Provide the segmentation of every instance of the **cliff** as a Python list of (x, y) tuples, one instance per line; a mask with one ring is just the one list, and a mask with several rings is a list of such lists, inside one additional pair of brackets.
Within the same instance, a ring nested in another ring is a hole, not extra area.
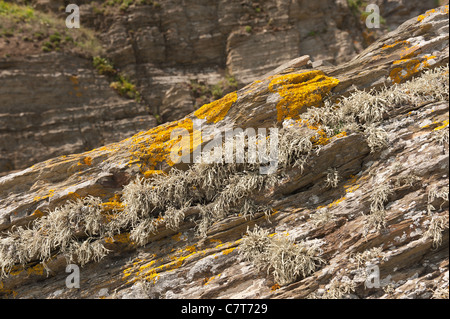
[[(0, 174), (23, 169), (37, 163), (57, 156), (73, 154), (118, 141), (165, 122), (177, 120), (206, 104), (250, 83), (289, 60), (308, 54), (312, 60), (335, 64), (348, 61), (379, 37), (408, 19), (434, 7), (436, 1), (377, 1), (383, 18), (379, 29), (366, 29), (363, 18), (364, 8), (360, 1), (301, 1), (281, 0), (259, 1), (179, 1), (75, 1), (80, 7), (81, 29), (67, 29), (65, 25), (67, 1), (60, 0), (0, 1), (0, 93), (2, 97), (0, 108)], [(101, 63), (93, 63), (94, 57), (102, 57)]]
[[(448, 6), (442, 6), (412, 18), (374, 42), (352, 59), (337, 66), (308, 62), (308, 57), (302, 57), (222, 98), (207, 104), (179, 120), (163, 124), (114, 143), (82, 153), (56, 157), (0, 178), (0, 265), (2, 273), (0, 293), (8, 298), (448, 298), (448, 98), (448, 63), (449, 57)], [(244, 137), (235, 149), (216, 141), (231, 129), (266, 129), (253, 139)], [(263, 153), (255, 162), (227, 162), (228, 155), (251, 154), (252, 145), (273, 145), (276, 154)], [(81, 266), (80, 289), (67, 289), (65, 267), (69, 263)], [(214, 163), (195, 163), (191, 155), (208, 149), (217, 151)], [(176, 158), (182, 150), (185, 163), (176, 163)], [(268, 174), (260, 173), (269, 167), (275, 169)], [(377, 269), (379, 282), (373, 276), (372, 269)]]

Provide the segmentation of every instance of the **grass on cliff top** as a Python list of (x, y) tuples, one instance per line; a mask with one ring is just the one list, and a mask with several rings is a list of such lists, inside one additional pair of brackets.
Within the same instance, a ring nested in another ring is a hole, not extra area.
[(59, 17), (52, 13), (45, 13), (35, 9), (28, 5), (21, 5), (0, 0), (0, 57), (16, 56), (41, 53), (42, 52), (62, 51), (71, 52), (85, 56), (90, 56), (101, 55), (103, 52), (100, 42), (97, 38), (95, 32), (87, 28), (71, 29), (67, 28), (63, 17)]

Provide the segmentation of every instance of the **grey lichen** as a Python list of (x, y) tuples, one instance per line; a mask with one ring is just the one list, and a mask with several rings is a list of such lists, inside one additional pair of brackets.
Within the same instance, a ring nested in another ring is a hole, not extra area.
[(242, 240), (240, 246), (240, 252), (244, 259), (251, 261), (258, 269), (267, 269), (267, 272), (272, 274), (276, 283), (282, 286), (287, 285), (301, 278), (305, 278), (315, 271), (320, 263), (325, 261), (318, 256), (322, 253), (319, 246), (316, 241), (308, 242), (302, 241), (297, 243), (287, 237), (279, 235), (271, 236), (264, 230), (256, 226), (253, 231), (247, 230), (247, 234)]

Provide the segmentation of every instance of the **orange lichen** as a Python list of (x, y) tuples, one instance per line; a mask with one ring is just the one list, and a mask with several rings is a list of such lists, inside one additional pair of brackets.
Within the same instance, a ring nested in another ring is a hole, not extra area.
[(420, 52), (421, 48), (419, 45), (415, 45), (411, 47), (404, 47), (400, 52), (400, 60), (398, 61), (394, 61), (393, 64), (398, 64), (402, 62), (407, 59), (417, 56)]
[(227, 114), (232, 105), (237, 99), (237, 92), (233, 92), (228, 94), (222, 98), (211, 103), (204, 105), (193, 113), (200, 119), (206, 119), (207, 123), (216, 123), (222, 120)]
[(211, 244), (212, 243), (216, 243), (220, 244), (223, 242), (221, 240), (217, 239), (210, 239)]
[(88, 165), (88, 166), (92, 165), (92, 157), (86, 156), (87, 157), (83, 157), (77, 164), (79, 166), (84, 165)]
[(42, 264), (37, 264), (36, 266), (28, 268), (27, 271), (27, 275), (33, 275), (42, 276), (44, 273), (44, 268)]
[(43, 212), (38, 209), (33, 212), (32, 216), (35, 217), (39, 218), (45, 215)]
[[(154, 170), (161, 163), (165, 162), (170, 165), (174, 164), (171, 160), (171, 155), (172, 149), (178, 142), (181, 149), (186, 148), (191, 153), (202, 143), (201, 132), (194, 130), (193, 121), (188, 118), (182, 120), (168, 123), (161, 125), (146, 132), (141, 132), (124, 141), (126, 144), (128, 141), (131, 157), (128, 165), (141, 163), (142, 165), (143, 171)], [(181, 134), (184, 132), (189, 132), (189, 145), (181, 145), (184, 140), (180, 135), (178, 138), (171, 138), (171, 134), (177, 135), (178, 129)]]
[(34, 197), (34, 201), (44, 200), (45, 199), (53, 197), (54, 195), (55, 190), (51, 189), (48, 192), (48, 194), (43, 196), (36, 196)]
[(228, 255), (229, 254), (237, 248), (235, 247), (231, 247), (233, 248), (226, 249), (222, 251), (223, 256), (224, 255)]
[(222, 275), (220, 274), (216, 275), (218, 276), (206, 277), (203, 279), (203, 285), (206, 285), (210, 283), (213, 279), (218, 278)]
[(92, 158), (88, 156), (83, 159), (84, 164), (88, 165), (92, 165)]
[(130, 234), (128, 233), (122, 233), (120, 234), (114, 235), (113, 237), (109, 237), (105, 238), (105, 242), (109, 244), (117, 243), (128, 244), (132, 244), (133, 246), (134, 242), (130, 240)]
[(403, 66), (394, 68), (391, 70), (390, 75), (391, 80), (395, 83), (400, 83), (408, 79), (412, 76), (425, 68), (429, 67), (428, 61), (436, 57), (434, 56), (425, 56), (415, 59), (406, 59), (398, 60), (393, 62), (394, 65), (403, 64)]
[[(191, 245), (193, 246), (188, 246), (185, 250), (180, 253), (186, 251), (189, 253), (185, 256), (173, 256), (169, 258), (173, 261), (168, 263), (152, 268), (156, 261), (152, 261), (145, 265), (140, 267), (134, 274), (134, 278), (127, 282), (134, 282), (140, 279), (144, 279), (147, 281), (151, 281), (155, 282), (158, 278), (161, 271), (171, 271), (176, 269), (183, 265), (186, 259), (190, 258), (196, 254), (201, 253), (196, 251), (195, 245)], [(123, 279), (125, 279), (131, 275), (134, 267), (123, 270)]]
[(325, 76), (325, 74), (321, 71), (315, 70), (297, 74), (289, 74), (275, 77), (269, 84), (269, 90), (280, 95), (282, 99), (277, 103), (277, 121), (280, 122), (287, 118), (297, 119), (301, 111), (304, 111), (307, 107), (321, 105), (324, 95), (328, 94), (339, 82), (337, 79)]
[(433, 9), (426, 11), (427, 12), (423, 15), (419, 15), (417, 19), (418, 22), (422, 22), (424, 19), (428, 17), (434, 13), (439, 12), (445, 14), (449, 14), (449, 6), (447, 5), (444, 6), (438, 9)]
[(353, 175), (350, 175), (350, 180), (345, 183), (344, 186), (343, 186), (346, 192), (347, 193), (351, 193), (357, 190), (360, 186), (361, 185), (356, 184), (358, 177)]
[(271, 291), (274, 291), (281, 288), (279, 284), (275, 283), (277, 284), (275, 284), (272, 286), (271, 287)]
[(322, 208), (331, 208), (338, 205), (340, 203), (346, 199), (345, 195), (344, 197), (342, 197), (325, 206), (318, 206), (316, 209), (318, 210)]
[(165, 174), (165, 172), (161, 170), (148, 170), (144, 172), (143, 173), (143, 174), (145, 178), (149, 178), (156, 175)]
[(315, 145), (325, 145), (329, 143), (331, 139), (335, 138), (338, 139), (347, 136), (347, 132), (342, 132), (330, 137), (329, 138), (326, 132), (321, 126), (319, 123), (312, 123), (308, 120), (305, 120), (300, 118), (294, 122), (295, 124), (293, 125), (297, 125), (301, 127), (306, 127), (317, 132), (316, 136), (311, 137), (311, 142)]
[(72, 83), (72, 84), (76, 86), (77, 85), (79, 84), (79, 81), (77, 76), (70, 76), (69, 79)]
[(33, 275), (42, 276), (44, 273), (44, 266), (40, 263), (32, 267), (30, 267), (25, 269), (23, 266), (19, 265), (13, 266), (10, 272), (9, 273), (10, 276), (16, 276), (23, 273), (25, 271), (27, 275), (28, 276)]
[[(120, 200), (120, 195), (116, 194), (107, 201), (109, 202), (105, 202), (101, 204), (103, 209), (103, 211), (113, 211), (120, 212), (124, 210), (124, 205)], [(107, 215), (112, 218), (114, 217), (111, 215)]]
[(75, 192), (68, 192), (67, 197), (70, 200), (75, 200), (81, 198), (81, 196)]
[(449, 126), (449, 120), (445, 120), (441, 123), (443, 124), (439, 126), (435, 128), (434, 127), (434, 131), (437, 131), (445, 128)]
[(397, 47), (398, 46), (402, 46), (409, 45), (410, 43), (409, 41), (405, 40), (402, 41), (398, 40), (393, 43), (394, 44), (386, 45), (388, 44), (383, 45), (382, 50), (386, 50)]
[(182, 233), (180, 232), (176, 234), (171, 237), (172, 240), (176, 241), (180, 241), (181, 239), (181, 237)]

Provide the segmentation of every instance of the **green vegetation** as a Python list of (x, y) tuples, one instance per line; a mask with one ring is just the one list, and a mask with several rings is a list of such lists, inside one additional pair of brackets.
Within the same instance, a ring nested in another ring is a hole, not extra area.
[[(347, 0), (347, 3), (352, 13), (355, 17), (359, 17), (360, 21), (365, 21), (367, 17), (371, 14), (370, 12), (366, 12), (365, 9), (369, 3), (361, 0)], [(380, 24), (386, 24), (386, 20), (380, 15), (379, 14)]]
[(200, 81), (196, 80), (190, 80), (190, 87), (192, 94), (196, 101), (195, 104), (196, 109), (205, 104), (209, 103), (213, 101), (221, 98), (227, 94), (234, 91), (238, 90), (238, 83), (235, 77), (229, 74), (227, 74), (224, 79), (213, 85), (210, 85)]
[(102, 4), (105, 7), (109, 6), (110, 7), (120, 7), (118, 8), (122, 11), (126, 11), (131, 5), (151, 5), (156, 8), (160, 8), (160, 4), (158, 2), (150, 0), (109, 0)]
[(97, 70), (99, 74), (107, 76), (112, 80), (110, 87), (117, 91), (119, 95), (132, 99), (136, 100), (137, 102), (141, 102), (141, 95), (137, 90), (135, 85), (130, 82), (126, 77), (118, 72), (115, 68), (112, 63), (105, 58), (95, 56), (93, 59), (93, 67)]
[(0, 1), (0, 16), (4, 16), (17, 22), (29, 22), (38, 18), (35, 13), (34, 8), (27, 6), (22, 6), (7, 2), (3, 1)]
[(99, 74), (104, 75), (110, 76), (114, 76), (118, 73), (117, 72), (113, 65), (107, 59), (97, 56), (96, 55), (93, 59), (93, 64), (94, 68), (98, 71)]
[(117, 91), (120, 95), (126, 97), (130, 99), (133, 99), (140, 103), (141, 99), (141, 95), (137, 90), (135, 85), (130, 82), (127, 78), (119, 74), (117, 77), (117, 81), (111, 82), (110, 87)]
[[(59, 32), (55, 32), (48, 37), (49, 41), (47, 41), (43, 42), (42, 47), (42, 51), (46, 52), (50, 52), (54, 50), (56, 51), (60, 51), (64, 46), (69, 44), (70, 46), (73, 42), (73, 41), (72, 37), (67, 35), (68, 36), (63, 37)], [(40, 33), (38, 36), (40, 37)]]
[(355, 14), (359, 14), (361, 11), (363, 6), (366, 6), (366, 3), (361, 0), (347, 0), (348, 7), (349, 7), (351, 11)]
[[(103, 50), (99, 41), (93, 31), (85, 28), (75, 29), (68, 29), (65, 25), (64, 19), (58, 18), (55, 14), (41, 12), (28, 5), (24, 5), (12, 3), (0, 0), (0, 17), (1, 21), (0, 30), (0, 35), (7, 37), (16, 37), (26, 42), (30, 42), (30, 48), (36, 47), (40, 47), (43, 52), (60, 51), (60, 50), (71, 51), (87, 56), (91, 56), (100, 55)], [(14, 54), (21, 54), (19, 52)]]
[(246, 27), (245, 25), (245, 30), (247, 33), (251, 33), (252, 31), (252, 27), (248, 25)]

